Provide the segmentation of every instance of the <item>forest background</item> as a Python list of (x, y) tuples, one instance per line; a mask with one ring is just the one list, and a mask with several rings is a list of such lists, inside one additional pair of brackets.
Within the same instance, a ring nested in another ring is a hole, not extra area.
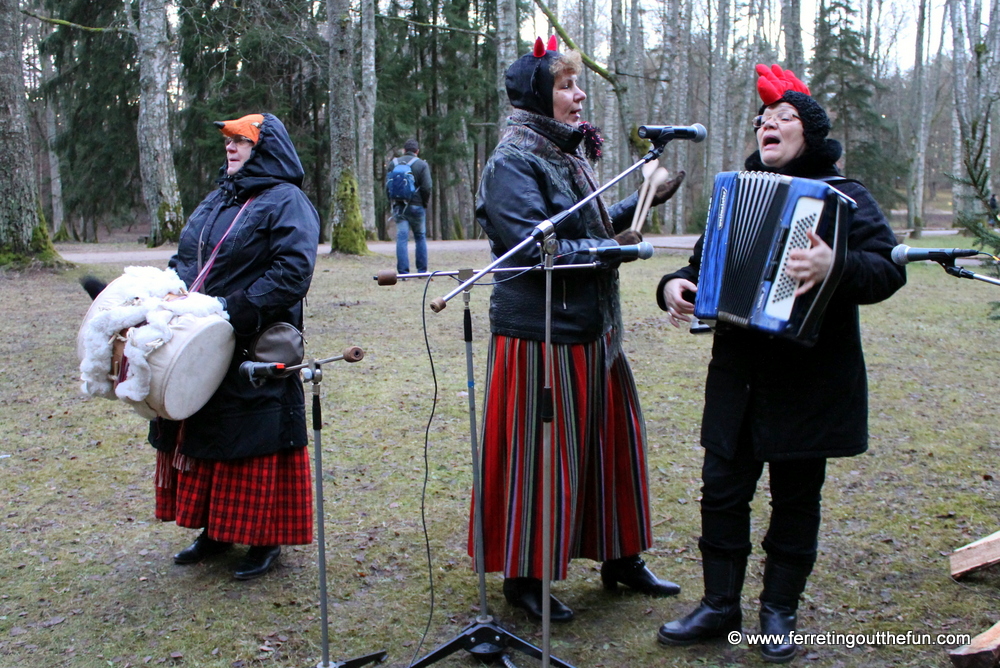
[[(211, 121), (262, 111), (276, 113), (288, 126), (306, 169), (305, 189), (323, 216), (325, 237), (337, 251), (364, 252), (364, 239), (389, 239), (387, 208), (382, 185), (386, 164), (408, 137), (416, 137), (435, 177), (428, 232), (432, 239), (475, 238), (474, 199), (479, 175), (509, 111), (502, 76), (507, 65), (529, 48), (521, 38), (554, 32), (587, 55), (585, 118), (602, 128), (608, 143), (598, 174), (606, 181), (634, 162), (647, 148), (635, 133), (638, 125), (703, 123), (709, 130), (706, 143), (675, 142), (661, 158), (665, 167), (689, 172), (684, 194), (654, 211), (649, 230), (694, 233), (702, 223), (715, 172), (740, 168), (754, 140), (749, 119), (758, 109), (753, 64), (778, 62), (800, 74), (834, 119), (833, 134), (846, 146), (842, 169), (867, 184), (885, 210), (907, 210), (901, 225), (920, 235), (928, 201), (949, 213), (939, 222), (982, 223), (1000, 178), (990, 162), (1000, 140), (992, 129), (1000, 112), (1000, 0), (822, 0), (803, 9), (800, 0), (548, 0), (301, 0), (0, 0), (0, 39), (16, 48), (0, 50), (0, 107), (13, 112), (0, 123), (0, 162), (10, 165), (0, 212), (0, 249), (24, 249), (43, 227), (55, 239), (93, 240), (116, 229), (136, 231), (153, 246), (175, 238), (188, 213), (211, 187), (225, 154)], [(637, 175), (619, 185), (622, 193), (638, 186)]]

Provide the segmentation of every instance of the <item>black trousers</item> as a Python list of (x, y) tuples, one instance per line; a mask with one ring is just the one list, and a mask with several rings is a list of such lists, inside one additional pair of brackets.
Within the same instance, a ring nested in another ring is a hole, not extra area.
[[(750, 553), (751, 504), (765, 463), (755, 459), (748, 438), (741, 438), (736, 454), (729, 460), (706, 449), (703, 467), (701, 550), (744, 559)], [(771, 495), (771, 517), (762, 545), (769, 558), (810, 567), (816, 560), (821, 512), (821, 491), (825, 478), (826, 458), (774, 462), (768, 463)]]

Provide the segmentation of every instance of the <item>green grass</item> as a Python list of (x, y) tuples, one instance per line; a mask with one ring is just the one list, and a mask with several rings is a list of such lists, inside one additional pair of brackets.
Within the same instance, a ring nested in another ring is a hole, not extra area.
[[(266, 578), (241, 584), (230, 577), (242, 549), (202, 565), (176, 567), (170, 557), (196, 534), (153, 519), (153, 451), (145, 442), (145, 423), (121, 403), (80, 396), (74, 336), (89, 302), (75, 279), (86, 270), (111, 280), (123, 267), (102, 264), (66, 272), (0, 276), (0, 296), (6, 306), (0, 328), (0, 508), (0, 667), (32, 666), (316, 666), (321, 656), (315, 545), (286, 549), (279, 568)], [(1000, 618), (1000, 574), (988, 569), (956, 584), (948, 576), (947, 552), (998, 529), (999, 439), (994, 428), (1000, 331), (986, 318), (996, 287), (947, 276), (937, 265), (910, 265), (910, 283), (889, 302), (861, 309), (871, 393), (871, 450), (860, 457), (830, 461), (819, 559), (801, 610), (800, 629), (807, 632), (874, 633), (879, 632), (980, 633)], [(393, 263), (391, 257), (320, 257), (307, 307), (307, 354), (326, 358), (353, 344), (366, 349), (363, 362), (325, 366), (322, 404), (331, 659), (336, 662), (385, 648), (392, 667), (409, 665), (428, 621), (429, 595), (420, 508), (426, 433), (429, 476), (426, 513), (437, 607), (421, 655), (460, 632), (477, 614), (477, 586), (465, 548), (471, 478), (461, 297), (426, 319), (439, 400), (428, 429), (435, 388), (422, 331), (424, 285), (419, 280), (381, 288), (370, 277)], [(701, 456), (697, 431), (711, 338), (669, 328), (652, 295), (659, 276), (683, 263), (686, 255), (662, 255), (622, 267), (626, 339), (647, 421), (655, 547), (646, 557), (653, 571), (683, 585), (680, 597), (662, 600), (602, 592), (595, 563), (574, 561), (569, 578), (553, 590), (578, 613), (574, 623), (552, 629), (552, 654), (577, 666), (762, 666), (753, 649), (719, 643), (679, 649), (658, 647), (654, 639), (657, 626), (690, 610), (701, 594), (697, 547)], [(948, 666), (944, 648), (930, 646), (834, 647), (810, 646), (798, 665), (846, 668), (877, 666)], [(504, 628), (538, 645), (541, 628), (503, 602), (498, 574), (487, 577), (490, 606)], [(481, 388), (488, 327), (488, 288), (471, 293), (477, 384)], [(753, 555), (744, 593), (745, 628), (753, 628), (762, 552)], [(487, 254), (432, 253), (433, 268), (483, 267)], [(755, 545), (766, 527), (766, 482), (755, 500)], [(428, 299), (444, 295), (455, 283), (440, 277), (429, 286)], [(473, 666), (472, 657), (460, 652), (439, 665)], [(919, 245), (963, 246), (959, 238), (931, 238)], [(538, 665), (515, 654), (517, 665)]]

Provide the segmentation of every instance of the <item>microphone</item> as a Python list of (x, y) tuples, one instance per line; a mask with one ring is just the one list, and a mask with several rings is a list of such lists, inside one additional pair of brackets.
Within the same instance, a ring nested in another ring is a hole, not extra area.
[(645, 241), (638, 244), (597, 247), (592, 247), (588, 249), (590, 255), (607, 259), (620, 258), (627, 259), (631, 258), (646, 259), (650, 258), (653, 254), (653, 245)]
[(914, 248), (901, 243), (892, 249), (891, 258), (897, 265), (904, 265), (910, 262), (927, 260), (938, 261), (945, 261), (960, 257), (968, 257), (980, 254), (979, 250), (952, 248), (948, 249), (938, 248)]
[(666, 141), (674, 139), (683, 139), (690, 140), (696, 143), (703, 141), (707, 136), (707, 130), (702, 124), (697, 123), (691, 126), (653, 125), (648, 125), (640, 126), (637, 131), (639, 137), (653, 141), (659, 140)]
[(285, 372), (285, 365), (282, 363), (266, 363), (247, 361), (240, 365), (240, 374), (257, 387), (263, 382), (261, 379), (274, 378), (281, 377)]

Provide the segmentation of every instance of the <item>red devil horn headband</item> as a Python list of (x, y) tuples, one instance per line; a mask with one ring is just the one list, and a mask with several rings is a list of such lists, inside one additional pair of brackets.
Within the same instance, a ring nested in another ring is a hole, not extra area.
[(793, 90), (810, 96), (809, 88), (789, 70), (783, 70), (776, 64), (769, 67), (758, 63), (755, 68), (759, 76), (757, 83), (757, 91), (764, 105), (770, 105), (781, 99), (786, 91)]
[(556, 35), (551, 35), (546, 46), (541, 37), (537, 37), (533, 49), (532, 53), (534, 57), (539, 58), (543, 57), (546, 53), (546, 51), (558, 51), (558, 45)]

